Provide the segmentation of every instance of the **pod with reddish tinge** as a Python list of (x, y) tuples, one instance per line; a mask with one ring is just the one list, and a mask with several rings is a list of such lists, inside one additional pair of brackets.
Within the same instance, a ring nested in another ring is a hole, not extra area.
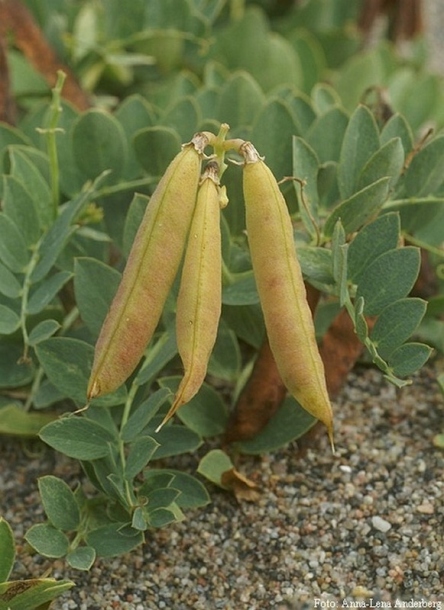
[(88, 400), (113, 391), (126, 381), (138, 364), (158, 324), (165, 303), (180, 264), (194, 210), (200, 175), (202, 154), (208, 140), (204, 134), (196, 134), (191, 142), (183, 147), (181, 152), (173, 159), (152, 195), (131, 249), (121, 281), (96, 343), (93, 365), (87, 392)]
[(333, 447), (333, 414), (327, 390), (323, 363), (317, 345), (313, 319), (307, 300), (303, 277), (296, 253), (291, 219), (285, 201), (274, 176), (251, 143), (247, 142), (240, 148), (245, 160), (243, 168), (243, 185), (246, 213), (246, 227), (253, 269), (271, 349), (284, 384), (304, 409), (325, 424)]
[(184, 368), (184, 374), (171, 407), (159, 428), (163, 426), (183, 404), (189, 402), (201, 387), (207, 372), (208, 362), (215, 343), (221, 311), (222, 275), (220, 216), (220, 208), (226, 204), (218, 185), (218, 163), (209, 163), (202, 177), (198, 192), (196, 206), (190, 230), (183, 267), (177, 303), (176, 322), (177, 346)]

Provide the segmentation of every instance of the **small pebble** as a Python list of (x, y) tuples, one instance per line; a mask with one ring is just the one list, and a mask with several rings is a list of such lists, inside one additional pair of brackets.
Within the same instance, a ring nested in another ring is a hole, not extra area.
[(423, 514), (430, 514), (428, 515), (434, 514), (434, 507), (432, 504), (428, 503), (424, 503), (416, 507), (416, 511)]
[(388, 532), (391, 528), (392, 527), (390, 523), (384, 519), (378, 516), (374, 516), (373, 518), (372, 516), (372, 524), (375, 529), (384, 533)]

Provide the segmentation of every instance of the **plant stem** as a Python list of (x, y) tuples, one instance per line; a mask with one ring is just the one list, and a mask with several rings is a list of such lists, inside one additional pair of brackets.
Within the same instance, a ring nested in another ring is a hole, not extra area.
[(424, 241), (407, 232), (403, 232), (403, 235), (408, 242), (413, 245), (421, 248), (427, 251), (436, 256), (443, 258), (444, 256), (444, 251), (442, 248), (431, 245)]
[(29, 263), (25, 271), (21, 301), (20, 318), (20, 327), (21, 327), (24, 344), (24, 350), (21, 358), (21, 362), (27, 362), (29, 359), (28, 353), (29, 349), (29, 337), (26, 325), (28, 301), (29, 301), (29, 294), (32, 283), (31, 278), (33, 272), (40, 258), (40, 246), (43, 236), (37, 243), (34, 249)]
[(148, 177), (126, 182), (102, 188), (97, 191), (94, 196), (98, 198), (130, 190), (134, 190), (139, 187), (152, 185), (158, 182), (158, 178)]
[(415, 198), (415, 197), (403, 199), (394, 200), (390, 200), (385, 203), (382, 208), (385, 211), (392, 209), (396, 209), (410, 206), (414, 205), (437, 204), (442, 204), (444, 201), (444, 197), (426, 196), (428, 197), (423, 197)]
[(64, 334), (74, 323), (78, 318), (79, 316), (79, 311), (77, 307), (73, 307), (73, 309), (64, 317), (60, 331), (60, 334)]
[(140, 386), (134, 381), (132, 384), (130, 389), (128, 393), (127, 399), (125, 403), (121, 421), (121, 428), (123, 428), (128, 421), (131, 410), (132, 404), (134, 400), (136, 394)]
[(24, 405), (24, 410), (29, 411), (31, 407), (36, 394), (40, 386), (42, 380), (44, 376), (44, 372), (43, 367), (39, 366), (33, 380), (32, 385)]
[(222, 123), (219, 132), (216, 136), (209, 132), (205, 132), (208, 137), (208, 144), (214, 148), (214, 157), (219, 167), (219, 177), (221, 177), (228, 166), (225, 162), (225, 153), (229, 150), (234, 150), (238, 152), (240, 148), (245, 142), (241, 139), (233, 139), (225, 140), (230, 127), (227, 123)]
[(46, 135), (50, 172), (52, 200), (52, 212), (53, 219), (57, 218), (59, 202), (59, 166), (57, 150), (56, 132), (61, 130), (57, 127), (62, 109), (60, 101), (61, 99), (61, 93), (66, 76), (60, 69), (57, 73), (57, 79), (56, 84), (52, 91), (52, 100), (49, 111), (49, 115), (48, 128), (38, 130)]
[[(135, 396), (140, 386), (134, 381), (131, 386), (125, 403), (120, 425), (120, 430), (122, 431), (130, 416), (131, 409)], [(130, 508), (134, 506), (135, 499), (130, 481), (125, 478), (124, 482), (127, 502)], [(126, 464), (125, 447), (124, 441), (119, 436), (119, 451), (122, 473), (124, 473)]]

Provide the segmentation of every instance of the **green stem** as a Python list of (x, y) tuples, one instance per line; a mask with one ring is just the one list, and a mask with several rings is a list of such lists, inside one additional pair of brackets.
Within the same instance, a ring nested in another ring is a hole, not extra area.
[(444, 250), (439, 247), (433, 246), (424, 241), (419, 239), (412, 235), (404, 231), (403, 234), (404, 238), (411, 244), (421, 248), (439, 257), (444, 257)]
[(49, 161), (51, 186), (53, 215), (54, 220), (57, 216), (59, 203), (59, 165), (57, 149), (56, 135), (57, 131), (61, 131), (57, 127), (62, 110), (61, 103), (61, 93), (66, 76), (60, 69), (57, 73), (57, 79), (56, 84), (52, 91), (52, 100), (49, 111), (49, 119), (47, 128), (38, 130), (46, 135), (47, 146)]
[(392, 209), (397, 209), (414, 205), (422, 204), (435, 204), (437, 203), (442, 204), (444, 201), (444, 197), (438, 197), (429, 196), (425, 197), (413, 198), (409, 198), (394, 200), (389, 200), (384, 204), (382, 209), (385, 211)]
[(79, 311), (77, 307), (73, 307), (73, 309), (66, 315), (64, 319), (60, 330), (60, 334), (64, 334), (74, 323), (78, 318), (79, 316)]
[(44, 376), (44, 372), (43, 367), (39, 366), (34, 377), (29, 394), (24, 405), (24, 410), (29, 411), (32, 405), (36, 394), (40, 386), (42, 380)]
[[(130, 415), (132, 405), (136, 394), (140, 386), (134, 381), (131, 386), (125, 403), (120, 425), (120, 430), (122, 431), (128, 420)], [(132, 489), (131, 482), (125, 479), (125, 490), (128, 507), (134, 507), (135, 499)], [(126, 465), (125, 446), (125, 442), (119, 437), (119, 452), (122, 471), (124, 474)]]
[(230, 150), (234, 150), (238, 152), (243, 143), (244, 145), (244, 140), (240, 139), (233, 139), (225, 140), (230, 127), (227, 123), (222, 123), (220, 127), (219, 133), (215, 135), (209, 132), (205, 132), (209, 139), (208, 143), (214, 150), (214, 157), (219, 167), (219, 177), (221, 177), (228, 166), (225, 162), (225, 153)]
[(125, 426), (129, 418), (131, 410), (132, 405), (136, 394), (140, 386), (134, 381), (132, 384), (127, 396), (126, 402), (125, 403), (121, 421), (121, 430)]
[(25, 271), (22, 293), (20, 315), (20, 323), (24, 344), (24, 349), (21, 361), (26, 363), (29, 359), (28, 353), (29, 349), (29, 335), (26, 327), (27, 311), (30, 290), (32, 285), (31, 276), (40, 258), (40, 246), (43, 236), (37, 243), (34, 249), (29, 263)]
[(152, 177), (147, 177), (110, 186), (97, 190), (94, 194), (96, 198), (103, 197), (122, 192), (130, 190), (134, 190), (140, 187), (145, 186), (149, 186), (158, 182), (158, 178)]

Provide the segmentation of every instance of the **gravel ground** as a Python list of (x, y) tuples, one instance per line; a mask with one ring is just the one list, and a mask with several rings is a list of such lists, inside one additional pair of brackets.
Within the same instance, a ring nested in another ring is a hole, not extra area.
[[(96, 563), (90, 573), (72, 572), (61, 562), (48, 562), (37, 555), (31, 558), (22, 547), (13, 577), (19, 578), (42, 574), (48, 567), (55, 578), (72, 578), (77, 586), (54, 603), (54, 610), (134, 610), (293, 609), (357, 607), (350, 604), (366, 601), (367, 607), (396, 607), (396, 601), (416, 602), (440, 609), (444, 598), (444, 535), (444, 452), (433, 447), (432, 437), (444, 428), (444, 402), (435, 381), (435, 372), (443, 366), (438, 364), (415, 377), (414, 384), (398, 391), (375, 369), (361, 369), (350, 375), (349, 382), (335, 402), (337, 455), (332, 455), (326, 435), (321, 435), (302, 456), (296, 443), (263, 458), (243, 457), (237, 467), (262, 487), (258, 502), (238, 504), (231, 495), (211, 488), (212, 503), (203, 509), (188, 513), (186, 521), (149, 535), (145, 546), (123, 557)], [(7, 441), (1, 452), (0, 465), (3, 514), (14, 529), (20, 544), (27, 527), (43, 518), (36, 487), (36, 476), (53, 473), (74, 484), (79, 474), (77, 464), (38, 445), (31, 447)], [(197, 464), (197, 456), (188, 456), (180, 466), (193, 474)]]
[[(319, 438), (301, 455), (296, 443), (263, 458), (242, 457), (237, 467), (261, 486), (258, 502), (238, 504), (232, 496), (211, 487), (212, 504), (201, 510), (188, 512), (186, 521), (148, 535), (146, 545), (123, 557), (97, 562), (89, 573), (75, 572), (59, 561), (51, 562), (28, 552), (22, 536), (32, 524), (44, 519), (37, 488), (37, 477), (52, 473), (75, 485), (81, 476), (78, 464), (35, 443), (25, 444), (0, 437), (0, 489), (1, 513), (12, 526), (18, 543), (18, 557), (12, 577), (18, 579), (44, 575), (72, 579), (77, 586), (55, 602), (52, 610), (270, 610), (307, 610), (313, 608), (444, 608), (444, 452), (433, 447), (433, 435), (444, 430), (444, 402), (435, 382), (436, 371), (444, 369), (440, 362), (416, 375), (413, 385), (399, 391), (387, 383), (379, 371), (362, 368), (351, 374), (347, 385), (335, 402), (337, 455), (332, 456), (326, 436)], [(444, 73), (444, 2), (424, 0), (433, 53), (432, 67)], [(191, 473), (196, 470), (198, 455), (183, 458), (179, 467)]]

